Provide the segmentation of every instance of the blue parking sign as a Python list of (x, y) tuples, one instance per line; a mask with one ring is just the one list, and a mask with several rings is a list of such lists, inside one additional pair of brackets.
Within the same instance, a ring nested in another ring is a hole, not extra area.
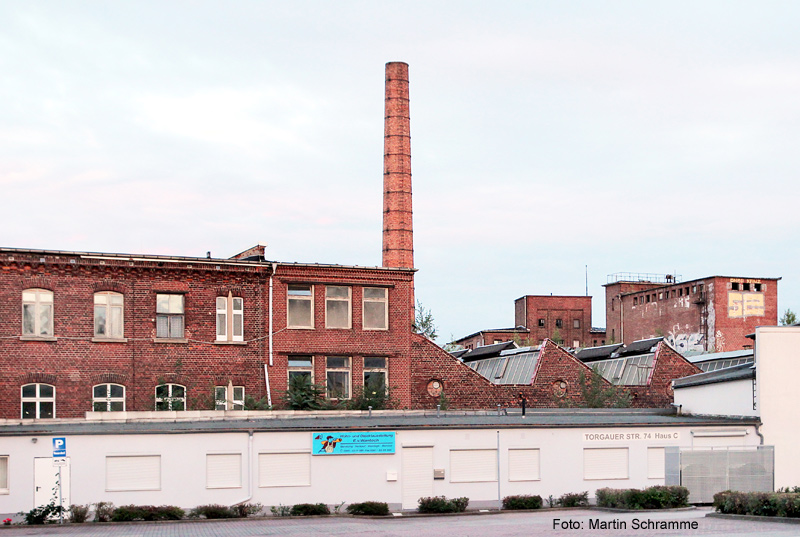
[(53, 457), (66, 457), (66, 437), (58, 437), (53, 439)]

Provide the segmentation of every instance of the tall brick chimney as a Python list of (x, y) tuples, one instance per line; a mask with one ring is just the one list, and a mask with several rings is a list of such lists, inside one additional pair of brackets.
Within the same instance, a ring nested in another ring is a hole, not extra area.
[(411, 188), (410, 130), (408, 64), (401, 62), (386, 63), (385, 110), (384, 179), (383, 248), (383, 267), (404, 268), (413, 268), (412, 186)]

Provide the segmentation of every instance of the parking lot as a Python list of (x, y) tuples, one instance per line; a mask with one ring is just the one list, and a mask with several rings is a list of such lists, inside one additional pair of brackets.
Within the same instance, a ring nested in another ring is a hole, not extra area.
[[(650, 536), (723, 535), (727, 537), (750, 536), (795, 536), (800, 534), (800, 525), (710, 518), (705, 518), (708, 508), (685, 511), (630, 513), (614, 513), (589, 510), (550, 510), (534, 512), (427, 517), (409, 516), (386, 518), (321, 517), (317, 518), (269, 518), (209, 521), (188, 521), (161, 523), (96, 524), (2, 527), (1, 537), (32, 535), (66, 536), (163, 537), (198, 536), (202, 537), (287, 535), (320, 536), (367, 534), (398, 537), (431, 537), (552, 536)], [(656, 529), (662, 522), (669, 522), (686, 527), (696, 521), (698, 529)]]

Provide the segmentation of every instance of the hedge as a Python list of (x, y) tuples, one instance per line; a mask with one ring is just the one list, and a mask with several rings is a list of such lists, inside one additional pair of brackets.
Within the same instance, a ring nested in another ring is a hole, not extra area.
[(538, 495), (513, 495), (502, 498), (502, 509), (507, 510), (523, 510), (540, 509), (542, 506), (542, 498)]
[(418, 512), (423, 513), (453, 513), (465, 511), (469, 503), (469, 499), (465, 497), (448, 499), (444, 496), (436, 496), (434, 497), (424, 497), (419, 499), (418, 504)]
[(638, 510), (643, 509), (663, 509), (684, 507), (688, 506), (688, 499), (689, 491), (685, 487), (677, 486), (654, 486), (644, 489), (619, 489), (603, 488), (596, 491), (597, 506), (602, 507)]
[(311, 504), (309, 503), (301, 503), (293, 506), (290, 511), (290, 516), (302, 516), (325, 515), (330, 515), (330, 511), (327, 505), (322, 503)]
[(346, 511), (351, 514), (355, 515), (374, 516), (384, 516), (389, 515), (389, 511), (388, 504), (384, 502), (366, 501), (367, 502), (353, 503), (347, 506)]
[(724, 491), (714, 495), (713, 506), (719, 512), (725, 514), (731, 514), (796, 518), (800, 518), (800, 493), (760, 492), (748, 492)]

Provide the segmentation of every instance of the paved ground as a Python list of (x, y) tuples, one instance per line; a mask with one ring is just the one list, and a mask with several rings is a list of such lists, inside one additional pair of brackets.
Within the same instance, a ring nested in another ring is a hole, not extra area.
[[(488, 537), (503, 536), (594, 537), (718, 535), (728, 537), (751, 536), (763, 537), (800, 535), (800, 525), (763, 522), (739, 521), (703, 517), (709, 510), (700, 510), (654, 513), (614, 513), (585, 510), (550, 511), (526, 513), (508, 513), (492, 515), (392, 518), (388, 519), (360, 519), (345, 517), (336, 517), (301, 519), (297, 518), (274, 518), (247, 520), (166, 523), (94, 524), (55, 526), (14, 526), (0, 530), (0, 537), (9, 537), (27, 535), (113, 537), (170, 537), (195, 536), (199, 537), (293, 535), (303, 536), (370, 535), (397, 537)], [(697, 521), (698, 530), (633, 529), (634, 519), (654, 521)], [(590, 521), (606, 522), (611, 529), (590, 529)], [(572, 524), (577, 529), (560, 529), (562, 520)], [(624, 521), (626, 529), (613, 529), (616, 520), (618, 528)], [(554, 529), (554, 519), (559, 519), (558, 527)]]

